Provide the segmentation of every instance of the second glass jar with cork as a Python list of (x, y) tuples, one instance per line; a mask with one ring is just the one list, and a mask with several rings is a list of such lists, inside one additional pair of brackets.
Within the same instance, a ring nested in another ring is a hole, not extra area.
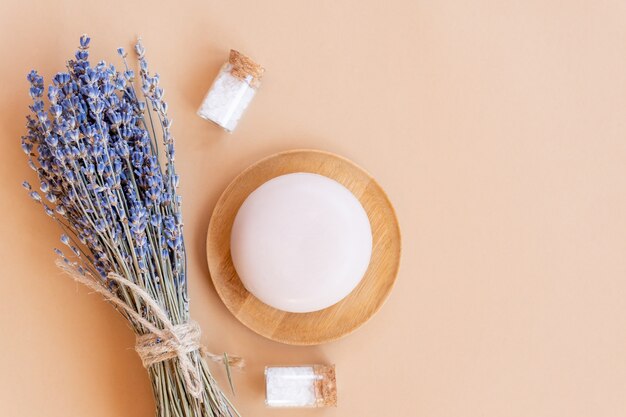
[(222, 66), (219, 73), (205, 97), (198, 111), (198, 116), (213, 122), (228, 132), (233, 132), (243, 114), (255, 95), (265, 69), (248, 57), (235, 50), (231, 50), (228, 61)]

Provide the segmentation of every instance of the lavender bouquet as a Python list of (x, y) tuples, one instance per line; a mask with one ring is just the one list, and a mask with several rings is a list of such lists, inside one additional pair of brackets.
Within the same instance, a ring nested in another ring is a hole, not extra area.
[(156, 402), (157, 417), (230, 417), (239, 415), (214, 380), (205, 361), (206, 356), (225, 363), (230, 382), (229, 364), (241, 365), (240, 359), (208, 354), (201, 346), (199, 326), (189, 318), (186, 260), (180, 197), (177, 193), (179, 178), (176, 172), (174, 144), (163, 91), (159, 84), (159, 76), (149, 74), (144, 48), (139, 40), (135, 48), (139, 63), (140, 96), (135, 88), (135, 73), (129, 68), (124, 49), (117, 50), (125, 65), (122, 72), (102, 61), (93, 67), (89, 61), (89, 37), (83, 35), (74, 59), (67, 62), (67, 72), (57, 73), (47, 90), (48, 106), (44, 104), (44, 79), (34, 70), (29, 75), (32, 114), (27, 117), (27, 134), (22, 137), (22, 146), (30, 166), (38, 175), (40, 192), (35, 191), (28, 182), (23, 183), (31, 196), (62, 229), (61, 242), (67, 246), (65, 252), (57, 249), (58, 265), (75, 279), (104, 296), (129, 322), (137, 337), (136, 349), (149, 373)]

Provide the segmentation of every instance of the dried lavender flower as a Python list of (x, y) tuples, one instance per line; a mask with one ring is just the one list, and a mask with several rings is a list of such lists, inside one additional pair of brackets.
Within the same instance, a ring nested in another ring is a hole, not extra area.
[[(103, 61), (93, 65), (89, 59), (90, 36), (83, 35), (73, 59), (67, 62), (67, 71), (55, 75), (45, 94), (43, 77), (33, 70), (27, 76), (32, 102), (26, 124), (27, 132), (21, 139), (21, 147), (27, 156), (29, 166), (37, 173), (41, 190), (48, 203), (44, 204), (41, 196), (27, 181), (22, 184), (33, 200), (43, 205), (44, 211), (62, 227), (61, 242), (68, 247), (71, 259), (58, 249), (53, 249), (64, 263), (71, 266), (82, 275), (93, 277), (141, 316), (158, 323), (135, 294), (107, 280), (113, 272), (137, 285), (159, 304), (174, 326), (189, 322), (186, 261), (181, 204), (182, 199), (178, 193), (179, 178), (176, 172), (174, 142), (159, 74), (151, 75), (141, 40), (135, 47), (139, 63), (139, 97), (134, 84), (136, 77), (126, 62), (127, 52), (121, 47), (117, 51), (124, 63), (124, 70), (120, 71)], [(203, 390), (199, 399), (190, 394), (176, 362), (172, 360), (156, 363), (148, 368), (156, 398), (157, 414), (164, 417), (205, 416), (231, 417), (238, 414), (216, 384), (198, 350), (187, 354), (201, 372)], [(143, 324), (126, 311), (122, 311), (138, 335), (148, 332)]]

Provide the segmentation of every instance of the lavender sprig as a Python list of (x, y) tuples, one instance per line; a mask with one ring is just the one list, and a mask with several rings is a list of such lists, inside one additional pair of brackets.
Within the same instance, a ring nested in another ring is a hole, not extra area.
[[(181, 205), (182, 199), (178, 192), (179, 178), (176, 172), (174, 141), (171, 131), (172, 122), (167, 113), (168, 108), (158, 74), (150, 75), (141, 40), (135, 47), (139, 63), (140, 97), (134, 85), (135, 73), (129, 68), (124, 49), (118, 49), (126, 70), (121, 72), (102, 60), (93, 66), (89, 60), (90, 37), (83, 35), (73, 60), (67, 61), (67, 71), (55, 75), (46, 92), (43, 78), (34, 70), (27, 75), (32, 103), (27, 121), (27, 132), (22, 138), (22, 148), (28, 157), (29, 166), (37, 173), (40, 192), (27, 182), (23, 184), (31, 196), (62, 229), (61, 240), (70, 256), (58, 249), (54, 250), (65, 262), (90, 275), (97, 276), (119, 298), (149, 320), (154, 319), (143, 304), (124, 288), (107, 281), (107, 274), (115, 273), (138, 285), (159, 303), (175, 325), (189, 321), (185, 249)], [(195, 413), (192, 401), (198, 401), (185, 394), (185, 387), (174, 361), (160, 362), (149, 369), (157, 402), (158, 416), (229, 416), (238, 415), (215, 383), (199, 353), (194, 351), (193, 356), (201, 368), (206, 387), (204, 394), (206, 405), (200, 415)], [(126, 313), (136, 333), (142, 335), (148, 330)]]

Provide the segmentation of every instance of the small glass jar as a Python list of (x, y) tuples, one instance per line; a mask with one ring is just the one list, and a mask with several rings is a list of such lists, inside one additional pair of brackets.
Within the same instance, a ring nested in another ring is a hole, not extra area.
[(265, 367), (266, 389), (266, 405), (270, 407), (335, 407), (337, 403), (337, 396), (335, 370), (335, 365), (304, 365), (300, 366)]
[(197, 113), (201, 117), (215, 123), (227, 131), (232, 132), (246, 109), (252, 100), (260, 84), (260, 80), (264, 71), (262, 67), (249, 58), (235, 50), (231, 50), (228, 61), (221, 68), (219, 73), (204, 99)]

